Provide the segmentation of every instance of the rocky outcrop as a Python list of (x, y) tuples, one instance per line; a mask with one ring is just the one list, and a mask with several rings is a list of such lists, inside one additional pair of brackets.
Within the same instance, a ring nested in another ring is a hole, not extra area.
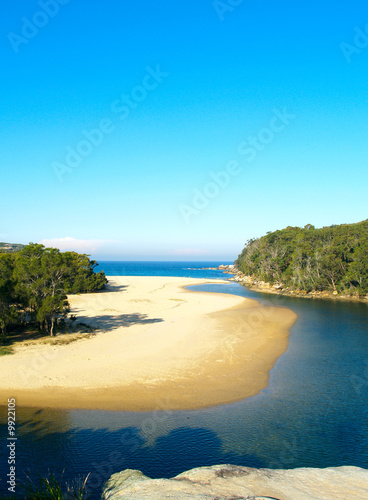
[(356, 295), (348, 295), (329, 290), (319, 291), (312, 291), (308, 292), (304, 290), (294, 289), (285, 286), (281, 283), (270, 284), (270, 283), (257, 279), (251, 276), (246, 275), (235, 268), (232, 272), (234, 276), (228, 279), (228, 281), (234, 281), (254, 291), (297, 297), (307, 298), (311, 299), (316, 298), (336, 299), (346, 301), (368, 302), (368, 295), (364, 297)]
[(321, 469), (313, 468), (302, 468), (286, 470), (260, 469), (230, 465), (216, 465), (218, 466), (196, 468), (178, 475), (171, 479), (151, 479), (147, 477), (140, 471), (128, 469), (112, 476), (104, 486), (102, 500), (162, 500), (166, 499), (179, 500), (251, 500), (255, 499), (298, 500), (345, 500), (349, 499), (364, 500), (368, 499), (368, 470), (355, 467), (342, 467)]
[(233, 274), (236, 272), (237, 272), (235, 265), (231, 264), (233, 265), (220, 265), (217, 267), (205, 267), (201, 269), (206, 270), (220, 270), (224, 272), (224, 273)]

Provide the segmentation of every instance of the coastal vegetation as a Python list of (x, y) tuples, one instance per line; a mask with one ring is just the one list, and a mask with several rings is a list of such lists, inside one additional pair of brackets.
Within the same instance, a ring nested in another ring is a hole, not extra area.
[(20, 251), (23, 247), (24, 249), (24, 245), (20, 244), (15, 244), (0, 242), (0, 253), (7, 252), (13, 252)]
[(40, 244), (31, 243), (18, 251), (9, 251), (0, 253), (0, 333), (5, 336), (9, 328), (36, 324), (39, 330), (52, 336), (55, 334), (55, 328), (69, 312), (69, 305), (66, 294), (86, 293), (102, 290), (107, 282), (104, 272), (95, 273), (94, 269), (97, 263), (89, 259), (88, 255), (71, 252), (61, 252), (57, 249), (47, 248)]
[(37, 484), (35, 484), (29, 479), (25, 483), (20, 485), (21, 490), (23, 490), (24, 498), (27, 500), (66, 500), (64, 499), (73, 500), (85, 500), (89, 496), (86, 489), (86, 485), (89, 475), (82, 481), (76, 482), (76, 484), (69, 484), (61, 478), (49, 473), (47, 476), (41, 476)]
[(317, 229), (311, 223), (302, 228), (289, 226), (284, 229), (270, 232), (259, 238), (250, 239), (234, 264), (245, 275), (274, 284), (280, 284), (293, 290), (302, 290), (306, 292), (331, 290), (336, 293), (342, 292), (346, 294), (361, 296), (368, 294), (368, 219), (355, 224), (334, 225)]
[[(16, 497), (26, 500), (86, 500), (90, 496), (87, 490), (86, 485), (89, 475), (89, 473), (85, 479), (80, 478), (80, 479), (69, 483), (63, 479), (63, 474), (59, 475), (49, 473), (43, 476), (40, 475), (37, 482), (32, 481), (28, 476), (26, 480), (18, 482), (16, 486), (19, 492)], [(14, 493), (7, 495), (2, 495), (0, 498), (3, 500), (10, 500), (14, 499)]]

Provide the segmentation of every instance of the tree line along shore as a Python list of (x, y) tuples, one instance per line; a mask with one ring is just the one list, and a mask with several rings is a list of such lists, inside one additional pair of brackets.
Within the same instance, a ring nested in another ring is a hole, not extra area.
[(334, 225), (317, 229), (309, 224), (302, 228), (289, 226), (284, 229), (268, 233), (261, 237), (248, 240), (243, 250), (235, 262), (235, 272), (239, 271), (237, 280), (248, 286), (255, 286), (265, 292), (268, 288), (278, 292), (314, 296), (340, 296), (363, 299), (368, 297), (368, 220), (353, 224)]
[(88, 255), (71, 252), (61, 252), (57, 249), (47, 248), (40, 244), (32, 243), (19, 249), (5, 248), (0, 254), (0, 334), (4, 337), (9, 329), (35, 324), (41, 332), (51, 335), (55, 334), (56, 326), (64, 320), (69, 310), (67, 294), (72, 294), (94, 292), (104, 288), (107, 280), (103, 272), (94, 272), (97, 262), (89, 259)]

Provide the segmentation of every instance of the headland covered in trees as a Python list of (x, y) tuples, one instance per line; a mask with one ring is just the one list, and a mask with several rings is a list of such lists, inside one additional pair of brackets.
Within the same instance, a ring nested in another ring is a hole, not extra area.
[(40, 330), (51, 335), (55, 333), (55, 324), (69, 312), (69, 305), (66, 294), (86, 293), (104, 289), (107, 280), (103, 272), (95, 273), (94, 269), (98, 262), (89, 259), (88, 255), (71, 252), (62, 252), (54, 248), (45, 248), (42, 244), (31, 244), (14, 249), (14, 245), (5, 245), (0, 253), (0, 331), (2, 335), (6, 334), (8, 328), (35, 323), (39, 326)]
[(237, 269), (249, 279), (243, 278), (238, 280), (250, 285), (261, 281), (274, 286), (277, 290), (285, 292), (301, 292), (305, 294), (316, 292), (329, 292), (333, 294), (361, 298), (368, 296), (368, 219), (359, 223), (334, 225), (317, 229), (312, 225), (308, 224), (304, 228), (287, 226), (287, 228), (268, 233), (260, 238), (250, 239), (235, 263)]

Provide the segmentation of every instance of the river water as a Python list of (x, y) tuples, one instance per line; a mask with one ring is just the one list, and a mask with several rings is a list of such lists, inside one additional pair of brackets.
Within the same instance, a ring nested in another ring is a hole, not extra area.
[[(196, 290), (230, 293), (257, 299), (264, 304), (290, 308), (298, 314), (298, 320), (292, 327), (287, 352), (279, 358), (271, 373), (269, 386), (256, 396), (233, 404), (192, 411), (171, 411), (163, 399), (160, 411), (147, 413), (115, 412), (80, 410), (55, 410), (39, 408), (17, 408), (16, 476), (19, 481), (27, 475), (37, 482), (38, 476), (52, 472), (71, 483), (90, 474), (87, 486), (92, 498), (99, 498), (103, 482), (113, 473), (128, 468), (141, 470), (150, 477), (170, 477), (193, 467), (226, 463), (256, 467), (284, 468), (352, 465), (368, 468), (368, 308), (367, 304), (340, 302), (329, 300), (310, 300), (255, 293), (235, 283), (195, 286)], [(1, 409), (0, 494), (7, 493), (6, 474), (10, 471), (7, 462), (5, 408)]]

